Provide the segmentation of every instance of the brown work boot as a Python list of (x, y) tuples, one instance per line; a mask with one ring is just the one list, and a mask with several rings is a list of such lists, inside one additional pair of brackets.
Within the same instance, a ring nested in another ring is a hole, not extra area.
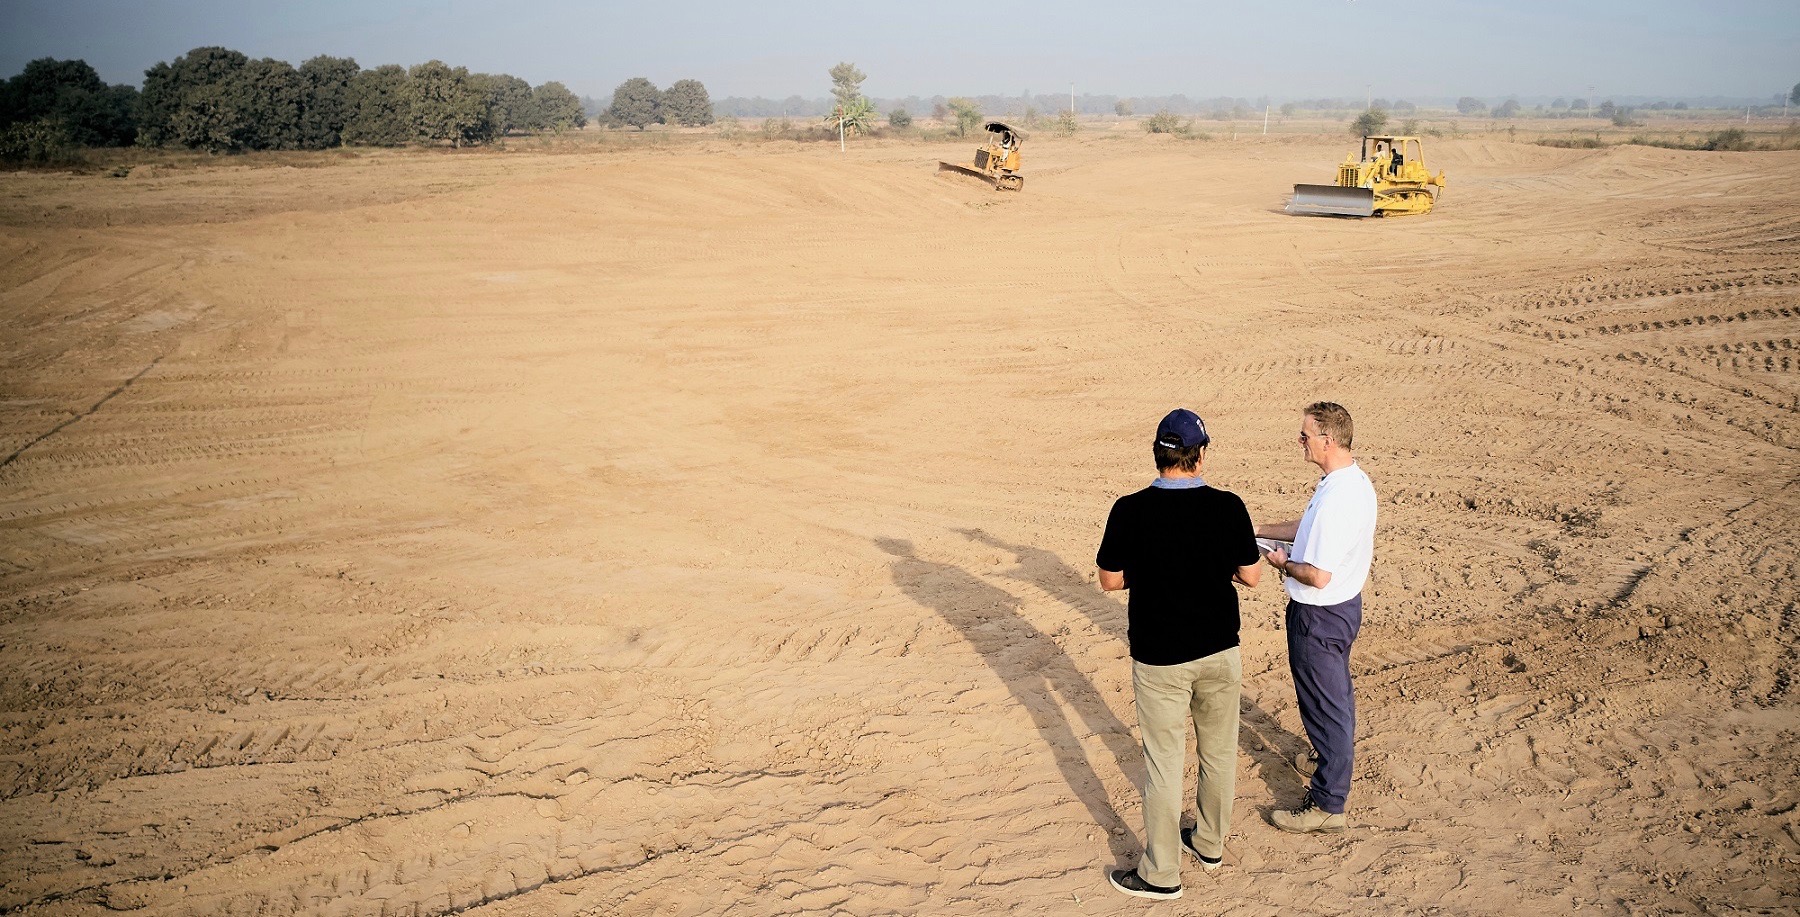
[(1327, 813), (1319, 809), (1309, 794), (1305, 802), (1295, 810), (1276, 810), (1271, 815), (1271, 820), (1274, 825), (1282, 830), (1294, 833), (1343, 832), (1347, 827), (1347, 816), (1342, 813)]

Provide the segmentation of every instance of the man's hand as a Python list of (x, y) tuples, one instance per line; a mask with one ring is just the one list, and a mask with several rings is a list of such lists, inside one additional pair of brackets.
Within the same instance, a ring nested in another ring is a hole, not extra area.
[(1290, 561), (1284, 549), (1277, 549), (1267, 552), (1264, 556), (1271, 566), (1304, 585), (1314, 588), (1322, 588), (1330, 582), (1332, 576), (1331, 572), (1307, 563)]
[(1118, 591), (1127, 588), (1124, 573), (1120, 571), (1110, 571), (1097, 568), (1099, 585), (1103, 591)]

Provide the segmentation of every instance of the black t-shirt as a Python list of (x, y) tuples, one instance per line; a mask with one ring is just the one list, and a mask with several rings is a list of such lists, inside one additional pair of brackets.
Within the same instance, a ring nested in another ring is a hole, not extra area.
[(1238, 567), (1251, 565), (1260, 560), (1252, 524), (1243, 500), (1230, 492), (1206, 486), (1182, 489), (1151, 487), (1119, 498), (1113, 506), (1095, 562), (1101, 569), (1124, 573), (1128, 590), (1129, 645), (1132, 658), (1149, 665), (1173, 665), (1192, 661), (1239, 645), (1239, 602), (1232, 578)]

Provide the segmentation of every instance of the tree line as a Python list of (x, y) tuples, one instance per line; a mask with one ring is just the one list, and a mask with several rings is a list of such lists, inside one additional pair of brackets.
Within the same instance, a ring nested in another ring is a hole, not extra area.
[(636, 127), (641, 130), (654, 123), (673, 124), (684, 126), (700, 126), (714, 123), (714, 108), (704, 85), (699, 80), (687, 79), (678, 80), (666, 90), (660, 90), (646, 77), (634, 77), (616, 86), (611, 104), (604, 113), (604, 120), (615, 125)]
[(141, 90), (125, 85), (106, 86), (86, 61), (35, 60), (0, 86), (0, 155), (13, 159), (33, 159), (60, 146), (122, 146), (173, 147), (216, 152), (329, 148), (349, 144), (374, 145), (447, 142), (455, 146), (484, 143), (513, 132), (581, 128), (588, 122), (579, 98), (558, 81), (534, 87), (516, 75), (475, 73), (434, 60), (408, 68), (390, 64), (364, 70), (353, 59), (318, 55), (297, 67), (272, 58), (254, 59), (224, 47), (202, 47), (147, 69)]

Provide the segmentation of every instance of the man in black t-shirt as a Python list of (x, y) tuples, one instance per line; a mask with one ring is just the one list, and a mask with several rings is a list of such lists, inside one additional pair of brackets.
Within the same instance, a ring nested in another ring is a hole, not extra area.
[[(1233, 582), (1254, 587), (1260, 579), (1259, 554), (1247, 508), (1235, 494), (1207, 486), (1200, 472), (1209, 438), (1202, 421), (1193, 411), (1178, 408), (1161, 420), (1152, 450), (1160, 476), (1143, 490), (1119, 498), (1113, 506), (1096, 559), (1100, 586), (1107, 591), (1129, 589), (1128, 629), (1137, 717), (1148, 771), (1144, 792), (1145, 854), (1136, 869), (1110, 872), (1111, 886), (1127, 895), (1156, 899), (1181, 897), (1178, 843), (1208, 871), (1220, 867), (1234, 793), (1241, 676), (1238, 599)], [(1186, 720), (1192, 715), (1200, 758), (1195, 828), (1180, 830)]]

